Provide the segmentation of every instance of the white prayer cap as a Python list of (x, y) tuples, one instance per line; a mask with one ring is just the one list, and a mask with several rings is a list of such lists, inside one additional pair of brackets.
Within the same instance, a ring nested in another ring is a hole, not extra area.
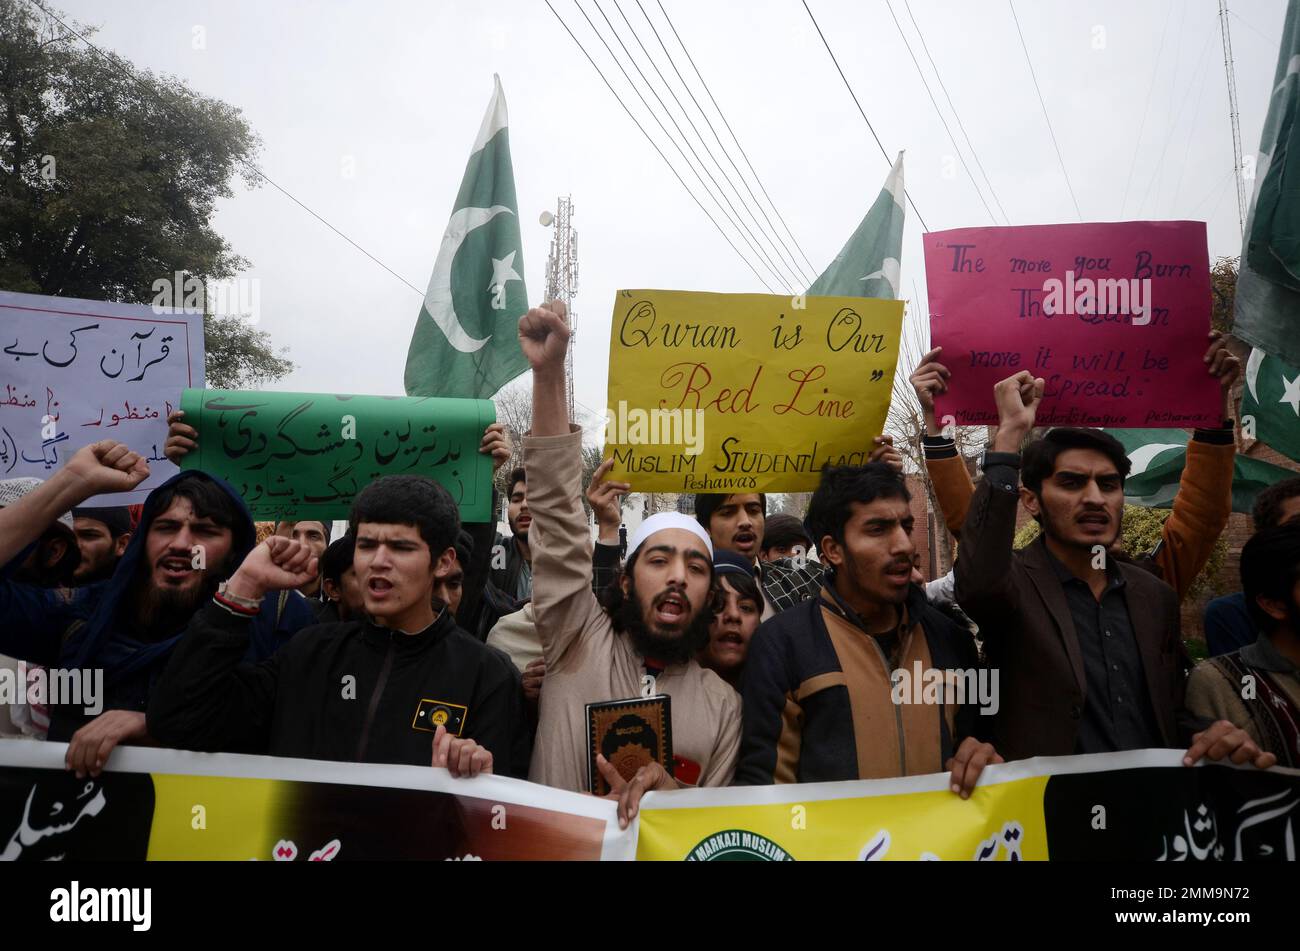
[(662, 512), (653, 515), (641, 522), (629, 540), (626, 557), (629, 561), (642, 544), (653, 534), (666, 529), (681, 529), (692, 532), (703, 541), (708, 551), (711, 560), (713, 556), (713, 549), (710, 537), (695, 519), (676, 512)]
[[(43, 484), (43, 480), (35, 477), (18, 477), (0, 481), (0, 508), (14, 504), (27, 494)], [(70, 532), (74, 531), (73, 513), (69, 511), (60, 515), (56, 521)]]

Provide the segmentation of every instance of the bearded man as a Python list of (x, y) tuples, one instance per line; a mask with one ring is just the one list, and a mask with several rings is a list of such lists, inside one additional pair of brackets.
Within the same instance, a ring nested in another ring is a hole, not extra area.
[[(591, 541), (582, 503), (582, 433), (568, 420), (564, 362), (570, 335), (561, 301), (530, 310), (520, 321), (520, 344), (533, 369), (533, 430), (523, 439), (532, 522), (529, 533), (533, 570), (532, 605), (541, 639), (546, 672), (541, 697), (538, 728), (529, 779), (578, 792), (588, 789), (586, 703), (667, 694), (671, 696), (672, 774), (655, 762), (625, 780), (600, 756), (596, 765), (620, 801), (620, 821), (625, 824), (635, 816), (641, 794), (646, 790), (729, 785), (737, 761), (740, 736), (740, 703), (736, 691), (693, 659), (707, 640), (713, 594), (712, 546), (708, 535), (696, 521), (676, 513), (661, 513), (644, 520), (629, 542), (626, 564), (602, 606), (591, 588)], [(598, 467), (593, 478), (602, 480), (612, 465), (612, 459)], [(628, 492), (628, 484), (610, 483), (618, 492)]]
[[(141, 521), (109, 579), (74, 589), (71, 596), (0, 577), (0, 652), (57, 670), (78, 670), (84, 691), (74, 702), (51, 703), (49, 740), (70, 742), (66, 765), (81, 774), (97, 775), (116, 744), (150, 742), (145, 713), (155, 683), (192, 617), (255, 544), (255, 530), (248, 510), (232, 487), (200, 470), (183, 471), (151, 491), (144, 504)], [(45, 532), (60, 515), (96, 495), (133, 490), (150, 476), (147, 462), (123, 443), (105, 440), (80, 449), (53, 476), (12, 505), (0, 509), (0, 564), (8, 563)], [(314, 619), (304, 599), (296, 593), (274, 593), (261, 600), (253, 617), (246, 657), (254, 662), (268, 657)]]

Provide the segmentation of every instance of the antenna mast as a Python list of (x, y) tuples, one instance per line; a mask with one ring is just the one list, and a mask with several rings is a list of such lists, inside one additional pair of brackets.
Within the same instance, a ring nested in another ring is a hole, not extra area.
[(543, 224), (553, 224), (554, 230), (547, 261), (546, 278), (546, 300), (561, 300), (565, 303), (571, 335), (565, 361), (567, 396), (569, 419), (575, 420), (573, 360), (576, 342), (576, 316), (572, 305), (578, 286), (578, 268), (576, 248), (576, 233), (572, 227), (573, 205), (570, 195), (557, 198), (557, 208), (552, 222), (546, 222), (547, 214), (543, 215)]
[(1224, 51), (1226, 79), (1229, 98), (1231, 128), (1234, 154), (1234, 174), (1236, 181), (1239, 217), (1239, 227), (1243, 236), (1248, 204), (1244, 176), (1237, 93), (1235, 79), (1235, 67), (1231, 45), (1227, 0), (1219, 0), (1222, 42)]

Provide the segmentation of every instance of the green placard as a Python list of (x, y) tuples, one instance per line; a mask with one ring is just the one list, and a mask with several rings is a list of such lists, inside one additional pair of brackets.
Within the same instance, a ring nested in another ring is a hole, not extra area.
[(492, 519), (492, 459), (478, 451), (486, 427), (495, 420), (495, 406), (490, 400), (186, 389), (180, 402), (188, 424), (199, 430), (198, 448), (183, 459), (182, 469), (198, 468), (229, 481), (241, 495), (256, 519), (346, 519), (356, 493), (374, 480), (386, 475), (415, 474), (427, 476), (446, 487), (458, 504), (463, 522), (486, 522)]

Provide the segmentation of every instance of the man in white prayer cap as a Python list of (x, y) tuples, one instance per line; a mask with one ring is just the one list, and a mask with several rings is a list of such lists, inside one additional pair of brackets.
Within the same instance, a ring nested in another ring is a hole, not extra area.
[[(530, 542), (533, 558), (533, 608), (547, 666), (529, 780), (575, 791), (590, 790), (586, 704), (667, 694), (671, 697), (672, 773), (655, 764), (641, 767), (634, 775), (621, 777), (611, 764), (598, 757), (597, 768), (620, 800), (620, 820), (625, 823), (635, 816), (641, 794), (647, 790), (729, 785), (739, 753), (740, 705), (737, 694), (713, 672), (700, 667), (693, 656), (707, 641), (713, 601), (712, 543), (696, 520), (676, 513), (660, 513), (645, 520), (630, 539), (624, 568), (603, 606), (591, 589), (591, 541), (582, 503), (582, 432), (568, 420), (564, 362), (570, 336), (563, 302), (531, 309), (519, 322), (520, 343), (533, 368), (533, 427), (523, 444), (529, 483)], [(603, 479), (613, 462), (606, 461), (593, 478)], [(615, 483), (619, 491), (628, 492), (629, 485)]]

